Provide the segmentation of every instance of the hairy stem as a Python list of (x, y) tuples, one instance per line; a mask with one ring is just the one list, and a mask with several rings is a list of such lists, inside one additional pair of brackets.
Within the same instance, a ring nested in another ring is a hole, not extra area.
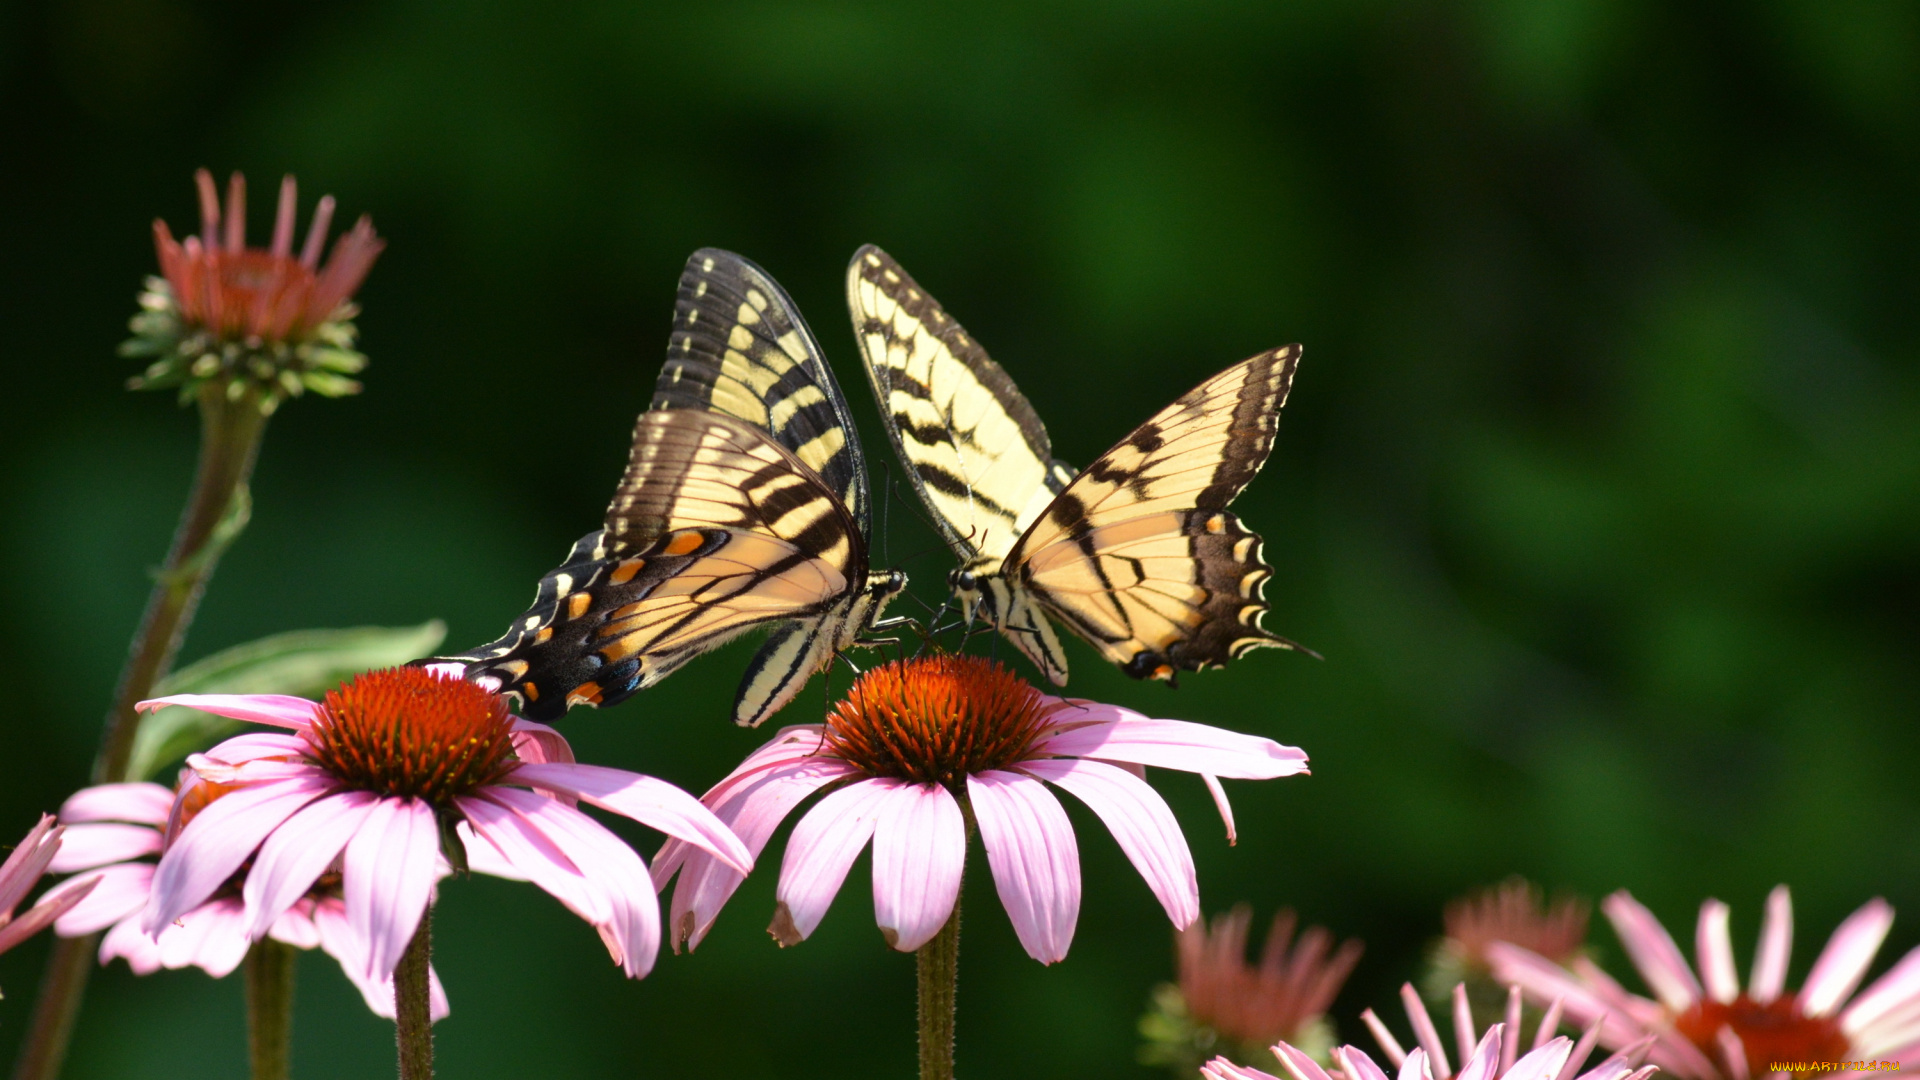
[[(230, 400), (223, 383), (207, 383), (199, 393), (202, 433), (199, 461), (191, 493), (124, 664), (93, 767), (93, 783), (124, 781), (140, 719), (134, 707), (168, 671), (219, 556), (246, 522), (247, 483), (267, 420), (252, 390)], [(55, 1080), (63, 1066), (98, 943), (98, 934), (59, 941), (52, 951), (14, 1070), (14, 1080)]]
[(252, 1080), (289, 1080), (296, 951), (294, 947), (268, 937), (256, 942), (249, 951), (245, 967), (250, 1067)]
[(396, 1030), (399, 1080), (429, 1080), (433, 1075), (433, 1057), (430, 992), (431, 932), (431, 907), (423, 915), (418, 929), (401, 958), (394, 975), (396, 999)]
[(955, 907), (948, 921), (934, 938), (917, 950), (919, 1077), (923, 1080), (951, 1080), (954, 1076), (954, 1057), (958, 946), (961, 917), (960, 901), (956, 895)]

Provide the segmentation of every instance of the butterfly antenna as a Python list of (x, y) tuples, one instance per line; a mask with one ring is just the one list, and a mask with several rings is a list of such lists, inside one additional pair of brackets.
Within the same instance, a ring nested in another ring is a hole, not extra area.
[(883, 473), (883, 489), (885, 496), (882, 501), (881, 545), (882, 563), (891, 565), (888, 555), (890, 550), (890, 509), (893, 499), (893, 483), (890, 476), (890, 461), (883, 460), (881, 464)]

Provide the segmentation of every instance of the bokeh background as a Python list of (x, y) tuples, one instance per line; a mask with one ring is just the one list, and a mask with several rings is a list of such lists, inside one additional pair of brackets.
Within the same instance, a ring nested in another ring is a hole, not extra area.
[[(1272, 736), (1310, 751), (1314, 776), (1234, 788), (1242, 839), (1229, 849), (1197, 779), (1162, 778), (1196, 852), (1205, 908), (1290, 906), (1369, 947), (1335, 1014), (1345, 1021), (1415, 973), (1445, 898), (1516, 872), (1590, 896), (1630, 887), (1689, 942), (1696, 904), (1728, 899), (1744, 964), (1766, 888), (1790, 882), (1800, 909), (1796, 980), (1831, 925), (1873, 894), (1904, 911), (1877, 969), (1920, 939), (1916, 705), (1920, 679), (1920, 299), (1920, 8), (1901, 2), (1551, 0), (1242, 2), (600, 4), (71, 0), (7, 6), (0, 16), (0, 371), (0, 650), (8, 669), (0, 833), (13, 838), (83, 780), (116, 670), (190, 477), (196, 422), (166, 394), (129, 394), (115, 349), (151, 256), (151, 219), (193, 228), (192, 169), (248, 172), (258, 237), (280, 173), (373, 219), (391, 244), (363, 291), (364, 396), (294, 402), (273, 420), (254, 487), (255, 519), (219, 572), (182, 659), (283, 629), (448, 620), (453, 648), (498, 634), (574, 537), (596, 526), (663, 352), (679, 264), (698, 245), (730, 246), (767, 266), (799, 300), (851, 393), (871, 456), (888, 458), (847, 329), (840, 274), (857, 244), (877, 241), (902, 260), (1021, 382), (1067, 460), (1083, 463), (1202, 376), (1257, 350), (1297, 339), (1307, 351), (1270, 465), (1237, 507), (1268, 538), (1270, 625), (1327, 657), (1263, 653), (1170, 690), (1132, 683), (1071, 645), (1077, 693)], [(438, 1036), (445, 1076), (910, 1076), (912, 959), (886, 951), (871, 920), (864, 859), (815, 939), (783, 952), (767, 939), (773, 874), (751, 880), (702, 949), (627, 983), (587, 928), (533, 888), (478, 879), (445, 887), (437, 943), (454, 1010)], [(1048, 969), (1021, 954), (979, 864), (970, 875), (961, 985), (961, 1070), (976, 1076), (1137, 1075), (1135, 1020), (1172, 964), (1166, 919), (1104, 831), (1076, 805), (1088, 889), (1073, 955)], [(245, 1063), (240, 983), (183, 971), (136, 980), (121, 965), (96, 975), (69, 1076), (240, 1076)], [(725, 721), (747, 646), (706, 658), (623, 707), (566, 721), (581, 754), (703, 789), (764, 738)], [(330, 960), (302, 960), (295, 1068), (304, 1076), (378, 1074), (391, 1068), (391, 1027), (368, 1015)], [(0, 958), (0, 1055), (9, 1057), (28, 1014), (45, 943)], [(934, 600), (948, 559), (900, 500), (883, 543)], [(782, 720), (818, 715), (818, 683)]]

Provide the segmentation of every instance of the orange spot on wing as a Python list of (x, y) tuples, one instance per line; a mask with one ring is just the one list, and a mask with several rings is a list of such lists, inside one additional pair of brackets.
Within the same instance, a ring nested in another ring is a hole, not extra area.
[(568, 610), (569, 618), (577, 619), (586, 612), (591, 602), (591, 594), (584, 592), (574, 594), (568, 601)]
[(1174, 670), (1172, 666), (1166, 664), (1162, 664), (1155, 668), (1153, 674), (1153, 678), (1163, 680), (1171, 679), (1174, 674)]
[(540, 693), (537, 684), (529, 681), (521, 684), (518, 688), (525, 696), (530, 703), (539, 700)]
[(623, 585), (630, 581), (645, 565), (645, 559), (629, 559), (618, 564), (609, 575), (609, 583), (616, 585)]
[(532, 642), (537, 645), (546, 643), (552, 636), (553, 631), (551, 625), (540, 629), (535, 635)]
[(688, 530), (676, 533), (662, 550), (665, 554), (678, 556), (692, 553), (704, 543), (705, 538), (700, 532), (693, 530)]
[(602, 689), (597, 682), (589, 681), (575, 688), (568, 696), (568, 704), (579, 704), (598, 705), (602, 698)]

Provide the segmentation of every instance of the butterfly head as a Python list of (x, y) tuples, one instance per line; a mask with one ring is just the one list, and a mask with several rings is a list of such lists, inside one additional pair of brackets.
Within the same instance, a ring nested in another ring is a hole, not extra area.
[(965, 616), (970, 622), (978, 615), (990, 622), (997, 622), (1005, 608), (1004, 597), (1005, 586), (999, 575), (998, 560), (975, 559), (951, 571), (948, 576), (948, 583), (954, 597), (960, 601)]
[(869, 576), (868, 592), (876, 606), (876, 611), (905, 590), (908, 580), (907, 576), (903, 570), (895, 569), (874, 573)]

